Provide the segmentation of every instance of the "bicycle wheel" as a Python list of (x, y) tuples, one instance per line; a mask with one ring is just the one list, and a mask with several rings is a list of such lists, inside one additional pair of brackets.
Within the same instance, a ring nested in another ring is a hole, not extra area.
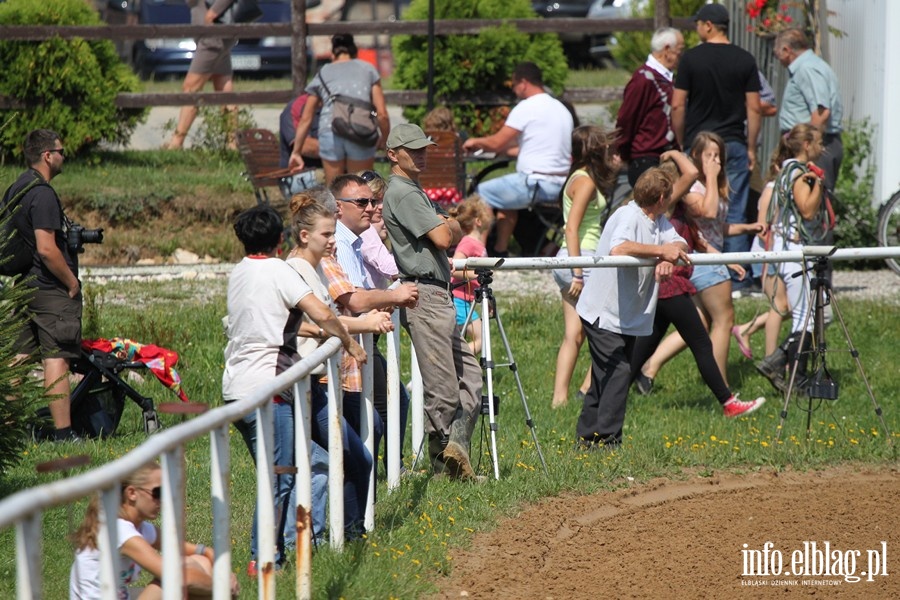
[[(884, 247), (900, 247), (900, 191), (896, 191), (893, 195), (880, 209), (877, 231), (878, 240), (880, 245)], [(900, 275), (900, 258), (887, 258), (885, 261), (888, 267), (897, 274)]]

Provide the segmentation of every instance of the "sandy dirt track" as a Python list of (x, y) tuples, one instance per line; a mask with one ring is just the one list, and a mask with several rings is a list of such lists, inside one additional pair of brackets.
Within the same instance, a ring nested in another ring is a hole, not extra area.
[[(609, 493), (549, 499), (500, 524), (496, 530), (476, 536), (470, 549), (454, 551), (452, 575), (439, 583), (437, 598), (546, 599), (591, 598), (856, 598), (875, 599), (900, 598), (900, 470), (844, 467), (820, 472), (771, 472), (691, 478), (684, 481), (658, 480)], [(850, 583), (843, 577), (814, 576), (812, 541), (821, 552), (827, 540), (833, 563), (847, 574), (856, 551), (854, 574), (869, 570), (867, 550), (879, 551), (871, 562), (887, 566), (887, 576), (862, 577), (859, 583)], [(781, 553), (783, 571), (791, 572), (793, 556), (808, 567), (810, 575), (744, 576), (746, 549), (763, 551), (765, 542), (773, 542), (765, 563), (775, 569), (775, 550)]]

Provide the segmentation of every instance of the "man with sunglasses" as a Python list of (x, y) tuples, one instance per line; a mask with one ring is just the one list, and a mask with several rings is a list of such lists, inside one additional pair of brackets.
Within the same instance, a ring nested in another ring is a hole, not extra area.
[(384, 199), (383, 216), (402, 281), (418, 283), (419, 299), (418, 305), (406, 309), (400, 317), (414, 344), (424, 385), (426, 422), (425, 427), (429, 437), (429, 452), (435, 474), (446, 472), (455, 479), (476, 480), (469, 458), (470, 439), (481, 407), (481, 370), (478, 362), (462, 337), (449, 287), (451, 271), (446, 251), (460, 241), (462, 233), (458, 222), (429, 200), (419, 184), (420, 173), (426, 168), (426, 147), (435, 143), (416, 125), (402, 124), (393, 128), (386, 140), (392, 175)]
[(41, 359), (44, 375), (44, 387), (50, 400), (49, 409), (54, 424), (56, 441), (79, 440), (71, 428), (69, 381), (67, 377), (71, 360), (79, 355), (81, 339), (82, 297), (78, 274), (77, 253), (68, 249), (65, 233), (69, 223), (59, 198), (49, 182), (62, 171), (66, 154), (58, 135), (51, 130), (39, 129), (27, 134), (24, 143), (24, 156), (29, 167), (7, 190), (3, 200), (4, 211), (18, 198), (12, 222), (18, 236), (33, 253), (31, 265), (23, 275), (27, 277), (25, 283), (31, 290), (26, 312), (26, 320), (17, 340), (17, 362), (23, 361), (37, 351)]

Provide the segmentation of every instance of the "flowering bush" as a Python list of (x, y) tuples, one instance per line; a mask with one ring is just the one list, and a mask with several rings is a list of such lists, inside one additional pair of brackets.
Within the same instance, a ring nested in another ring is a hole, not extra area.
[(774, 34), (794, 26), (793, 19), (788, 13), (789, 4), (776, 0), (749, 0), (746, 6), (746, 12), (753, 22), (747, 26), (748, 30), (761, 35), (769, 35)]

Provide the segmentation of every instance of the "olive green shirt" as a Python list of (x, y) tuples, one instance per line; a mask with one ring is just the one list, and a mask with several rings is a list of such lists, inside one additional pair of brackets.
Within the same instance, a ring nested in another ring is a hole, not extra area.
[(450, 266), (447, 255), (435, 246), (427, 236), (428, 232), (444, 223), (435, 206), (427, 197), (419, 185), (406, 177), (392, 175), (385, 193), (383, 207), (383, 216), (400, 276), (428, 278), (449, 282), (451, 278)]

